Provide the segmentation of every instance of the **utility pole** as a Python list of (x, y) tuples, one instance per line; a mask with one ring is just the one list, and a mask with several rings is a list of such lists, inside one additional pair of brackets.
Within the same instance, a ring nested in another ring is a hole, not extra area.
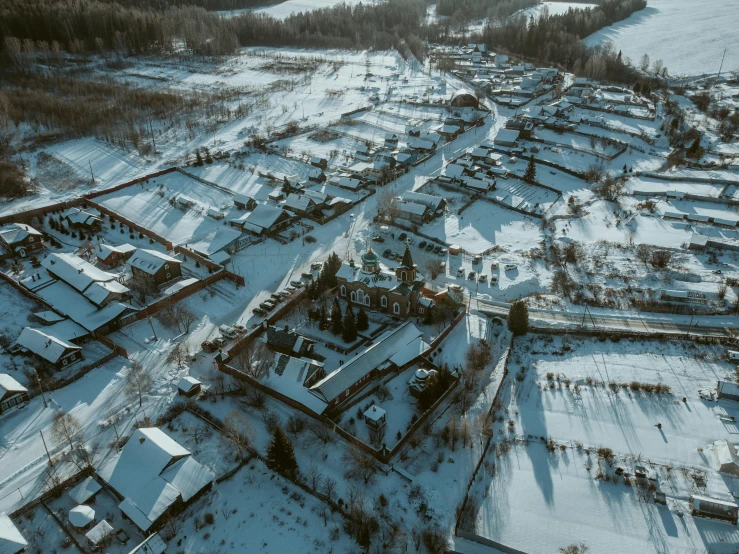
[(48, 408), (48, 406), (42, 387), (37, 371), (34, 368), (34, 374), (36, 378), (37, 382), (44, 404), (45, 408)]
[(43, 434), (41, 430), (39, 430), (41, 437), (47, 456), (50, 465), (52, 466), (54, 465), (49, 453)]
[(91, 165), (91, 161), (89, 158), (88, 161), (91, 173), (91, 180), (93, 184), (95, 180), (93, 170)]
[(157, 341), (158, 341), (158, 337), (157, 336), (150, 316), (147, 317), (147, 318), (151, 328), (154, 335), (154, 340)]

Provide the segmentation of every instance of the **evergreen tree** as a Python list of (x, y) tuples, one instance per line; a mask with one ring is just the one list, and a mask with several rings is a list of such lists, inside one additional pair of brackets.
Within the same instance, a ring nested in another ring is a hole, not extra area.
[(344, 316), (342, 328), (342, 339), (346, 342), (354, 342), (357, 338), (357, 329), (355, 317), (352, 309), (351, 305), (347, 305), (347, 308)]
[(331, 308), (330, 318), (331, 320), (331, 330), (332, 334), (337, 335), (341, 334), (343, 325), (342, 322), (342, 317), (341, 308), (339, 303), (338, 298), (334, 298), (334, 302)]
[(533, 154), (532, 154), (529, 160), (529, 162), (523, 177), (524, 181), (531, 183), (535, 183), (536, 179), (536, 169), (535, 162)]
[(364, 331), (368, 329), (369, 325), (368, 318), (366, 313), (362, 307), (360, 307), (356, 320), (356, 327), (357, 331)]
[(196, 153), (196, 160), (195, 165), (198, 166), (202, 166), (204, 162), (201, 154), (199, 150)]
[(687, 151), (687, 156), (691, 158), (698, 159), (703, 155), (703, 149), (701, 146), (701, 135), (698, 135), (690, 146)]
[(294, 475), (298, 468), (292, 444), (288, 438), (283, 432), (279, 426), (275, 426), (272, 438), (268, 446), (266, 463), (269, 468), (280, 473), (290, 475)]
[(641, 91), (641, 84), (638, 80), (633, 87), (633, 92), (637, 94), (639, 94)]
[(513, 302), (511, 306), (507, 320), (508, 328), (515, 336), (525, 335), (528, 331), (529, 325), (529, 317), (527, 305), (523, 300)]
[(329, 325), (328, 317), (327, 316), (326, 311), (322, 306), (320, 310), (319, 324), (319, 328), (320, 330), (324, 330), (328, 329)]
[(205, 148), (205, 163), (207, 164), (211, 164), (213, 163), (213, 159), (211, 154), (208, 148)]

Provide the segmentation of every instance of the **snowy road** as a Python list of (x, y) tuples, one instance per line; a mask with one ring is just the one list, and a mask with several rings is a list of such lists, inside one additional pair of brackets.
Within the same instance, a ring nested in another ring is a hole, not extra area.
[[(545, 323), (548, 326), (581, 326), (585, 328), (620, 331), (630, 331), (651, 334), (660, 333), (685, 334), (726, 337), (729, 329), (736, 329), (739, 325), (739, 318), (731, 316), (699, 316), (695, 317), (667, 314), (648, 316), (620, 314), (596, 314), (530, 309), (529, 313), (531, 320)], [(510, 304), (499, 302), (492, 302), (481, 299), (475, 299), (475, 301), (488, 307), (493, 313), (507, 316)]]

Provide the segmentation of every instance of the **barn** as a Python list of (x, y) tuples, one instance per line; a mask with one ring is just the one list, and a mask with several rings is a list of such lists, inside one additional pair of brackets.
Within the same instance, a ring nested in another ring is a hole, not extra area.
[(466, 107), (477, 108), (479, 104), (478, 100), (474, 93), (466, 89), (460, 89), (454, 93), (451, 98), (450, 103), (451, 107), (457, 107), (461, 108)]

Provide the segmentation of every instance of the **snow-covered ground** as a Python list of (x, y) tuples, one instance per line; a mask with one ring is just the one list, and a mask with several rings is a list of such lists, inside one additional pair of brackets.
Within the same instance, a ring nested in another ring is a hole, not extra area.
[(603, 29), (586, 38), (585, 42), (588, 46), (609, 41), (636, 65), (640, 63), (642, 56), (647, 53), (653, 63), (660, 58), (673, 76), (718, 73), (725, 48), (726, 56), (723, 67), (723, 72), (739, 70), (739, 47), (735, 39), (737, 5), (735, 0), (714, 0), (707, 2), (696, 0), (649, 0), (646, 8), (633, 14), (625, 20)]

